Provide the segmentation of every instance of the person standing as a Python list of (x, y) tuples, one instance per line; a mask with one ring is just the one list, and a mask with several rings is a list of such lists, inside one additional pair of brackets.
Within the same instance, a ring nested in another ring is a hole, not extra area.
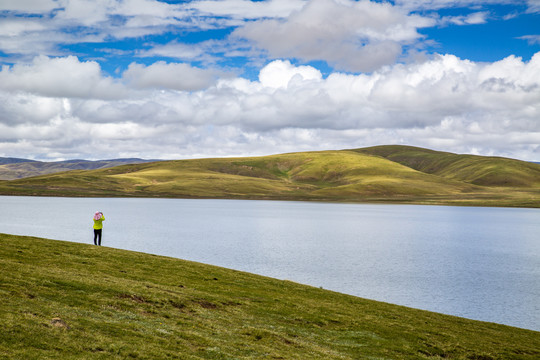
[(101, 242), (103, 225), (102, 223), (105, 219), (105, 218), (102, 212), (98, 211), (97, 211), (93, 217), (94, 223), (93, 227), (94, 231), (94, 245), (96, 245), (101, 246)]

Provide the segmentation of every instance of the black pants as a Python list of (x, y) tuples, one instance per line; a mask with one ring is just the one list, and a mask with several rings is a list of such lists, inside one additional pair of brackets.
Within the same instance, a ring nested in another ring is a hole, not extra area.
[(97, 245), (101, 246), (102, 230), (103, 229), (94, 229), (94, 244)]

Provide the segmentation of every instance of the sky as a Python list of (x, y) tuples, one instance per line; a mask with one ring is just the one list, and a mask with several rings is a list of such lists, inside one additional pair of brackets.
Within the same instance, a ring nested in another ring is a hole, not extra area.
[(393, 1), (357, 0), (204, 0), (182, 1), (129, 0), (0, 0), (0, 156), (50, 161), (73, 159), (110, 159), (114, 158), (177, 159), (265, 155), (303, 151), (351, 149), (377, 145), (402, 144), (458, 153), (508, 157), (540, 162), (540, 0), (397, 0)]

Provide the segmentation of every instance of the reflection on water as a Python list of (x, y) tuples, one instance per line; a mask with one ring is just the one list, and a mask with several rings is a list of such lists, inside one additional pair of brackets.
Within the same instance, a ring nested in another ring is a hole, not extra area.
[(105, 213), (103, 245), (192, 260), (298, 282), (372, 299), (475, 319), (502, 323), (540, 331), (540, 210), (524, 209), (391, 205), (341, 204), (267, 201), (94, 198), (89, 199), (66, 198), (1, 197), (0, 232), (37, 236), (92, 244), (92, 215), (97, 209)]

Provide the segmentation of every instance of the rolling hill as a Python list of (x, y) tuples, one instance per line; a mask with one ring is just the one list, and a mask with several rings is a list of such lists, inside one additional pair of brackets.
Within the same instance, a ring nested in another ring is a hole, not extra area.
[(433, 204), (540, 207), (540, 165), (511, 159), (454, 154), (403, 146), (383, 146), (363, 149), (295, 153), (257, 157), (184, 160), (165, 161), (126, 165), (103, 169), (81, 171), (77, 170), (21, 179), (0, 182), (0, 194), (23, 195), (79, 196), (113, 196), (258, 199), (370, 202), (397, 202)]
[(439, 176), (446, 178), (483, 186), (522, 187), (540, 187), (540, 168), (537, 163), (526, 162), (507, 158), (470, 155), (460, 155), (407, 146), (379, 146), (355, 150), (362, 153), (380, 156), (422, 172)]

